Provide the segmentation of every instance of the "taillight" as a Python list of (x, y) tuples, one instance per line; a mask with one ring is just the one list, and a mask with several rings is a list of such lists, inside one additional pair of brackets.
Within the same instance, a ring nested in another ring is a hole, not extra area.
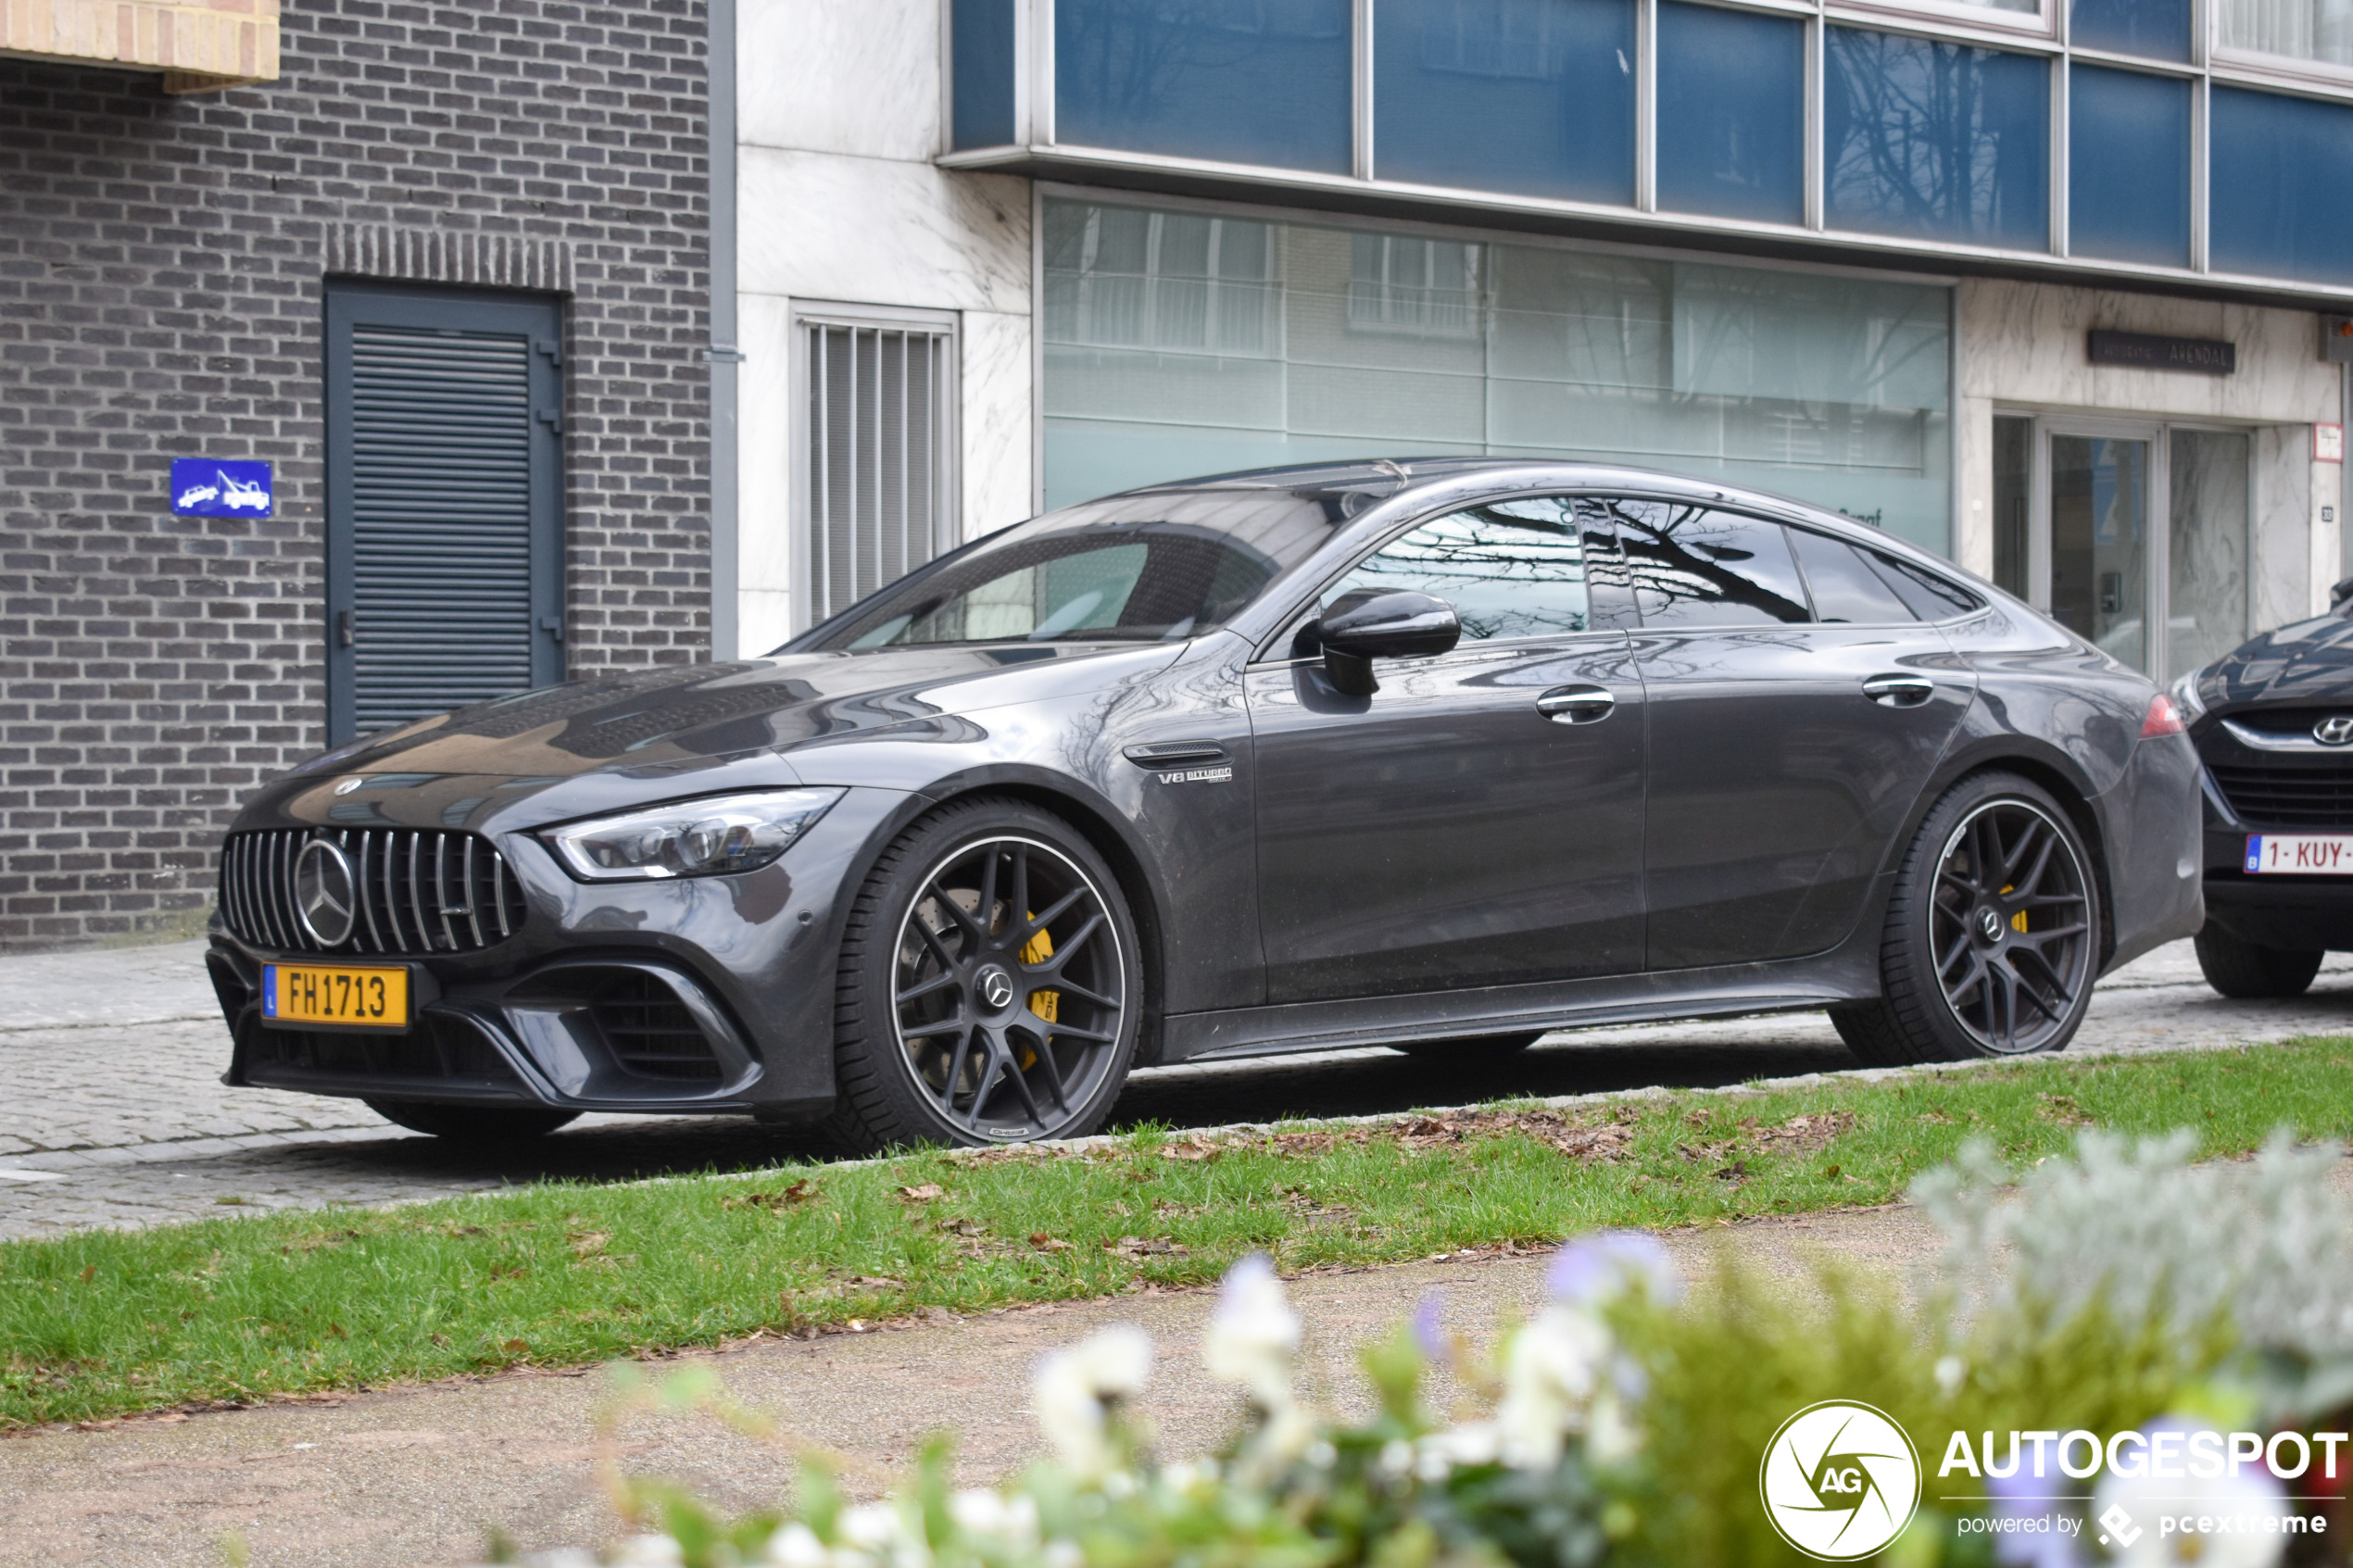
[(2187, 728), (2170, 696), (2159, 694), (2149, 704), (2140, 734), (2142, 738), (2184, 734)]

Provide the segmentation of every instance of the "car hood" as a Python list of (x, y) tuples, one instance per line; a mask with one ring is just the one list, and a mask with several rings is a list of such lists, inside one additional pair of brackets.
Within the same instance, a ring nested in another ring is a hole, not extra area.
[(2201, 672), (2197, 684), (2198, 699), (2210, 710), (2262, 702), (2332, 702), (2353, 699), (2353, 621), (2331, 615), (2284, 626), (2253, 638)]
[(665, 667), (527, 692), (438, 717), (328, 753), (296, 769), (298, 775), (441, 777), (459, 775), (556, 781), (600, 771), (639, 771), (772, 753), (901, 726), (921, 726), (997, 706), (1088, 690), (1143, 666), (1166, 664), (1181, 651), (1179, 646), (1156, 644), (1141, 647), (1095, 644), (959, 646), (805, 654), (729, 663)]

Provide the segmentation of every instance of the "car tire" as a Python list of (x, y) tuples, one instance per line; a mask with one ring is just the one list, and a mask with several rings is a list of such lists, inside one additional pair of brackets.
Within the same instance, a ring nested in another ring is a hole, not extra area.
[(2300, 996), (2308, 990), (2324, 959), (2325, 951), (2281, 949), (2246, 942), (2209, 922), (2195, 935), (2194, 946), (2199, 967), (2209, 986), (2224, 997), (2245, 999), (2284, 999)]
[(578, 1113), (565, 1110), (373, 1098), (365, 1101), (369, 1108), (396, 1125), (456, 1142), (483, 1143), (535, 1138), (549, 1134), (574, 1120)]
[(2017, 774), (1992, 771), (1962, 779), (1937, 800), (1915, 834), (1897, 871), (1880, 944), (1881, 997), (1830, 1009), (1831, 1021), (1854, 1054), (1873, 1065), (1898, 1065), (2061, 1050), (2082, 1024), (2097, 971), (2101, 924), (2099, 884), (2091, 856), (2067, 810), (2043, 787)]
[(1137, 1045), (1144, 996), (1138, 931), (1114, 873), (1088, 839), (1064, 821), (1026, 801), (983, 796), (953, 801), (911, 826), (878, 857), (848, 916), (837, 972), (835, 1055), (837, 1103), (824, 1130), (829, 1142), (852, 1153), (925, 1145), (984, 1146), (1088, 1135), (1101, 1127), (1125, 1084)]
[(1450, 1038), (1394, 1044), (1390, 1047), (1410, 1057), (1437, 1063), (1486, 1064), (1507, 1060), (1529, 1048), (1544, 1036), (1541, 1031), (1522, 1034)]

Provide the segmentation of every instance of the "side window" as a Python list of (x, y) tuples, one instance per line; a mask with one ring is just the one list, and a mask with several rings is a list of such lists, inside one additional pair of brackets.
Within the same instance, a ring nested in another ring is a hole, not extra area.
[(1416, 590), (1444, 599), (1457, 610), (1464, 642), (1583, 632), (1591, 628), (1590, 598), (1575, 500), (1564, 496), (1495, 502), (1457, 511), (1420, 525), (1358, 564), (1322, 596), (1325, 606), (1353, 589)]
[(1811, 620), (1806, 596), (1781, 524), (1699, 506), (1635, 501), (1618, 505), (1618, 535), (1643, 628), (1691, 628), (1806, 622)]
[(1861, 552), (1872, 567), (1921, 621), (1939, 621), (1980, 608), (1982, 601), (1965, 589), (1935, 574), (1876, 550), (1866, 550)]
[(1871, 567), (1861, 552), (1845, 543), (1799, 527), (1788, 531), (1801, 563), (1818, 619), (1822, 621), (1864, 624), (1908, 623), (1916, 619), (1912, 609)]

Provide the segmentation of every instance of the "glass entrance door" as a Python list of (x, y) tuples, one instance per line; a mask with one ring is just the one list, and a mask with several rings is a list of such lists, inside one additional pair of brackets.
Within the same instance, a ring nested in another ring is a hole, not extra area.
[(2048, 499), (2049, 566), (2048, 610), (2054, 618), (2122, 662), (2149, 671), (2148, 642), (2150, 473), (2152, 440), (2055, 433), (2050, 434)]
[(2244, 432), (1999, 415), (1994, 422), (1994, 580), (2115, 657), (2162, 682), (2220, 657), (2247, 636), (2250, 436)]

